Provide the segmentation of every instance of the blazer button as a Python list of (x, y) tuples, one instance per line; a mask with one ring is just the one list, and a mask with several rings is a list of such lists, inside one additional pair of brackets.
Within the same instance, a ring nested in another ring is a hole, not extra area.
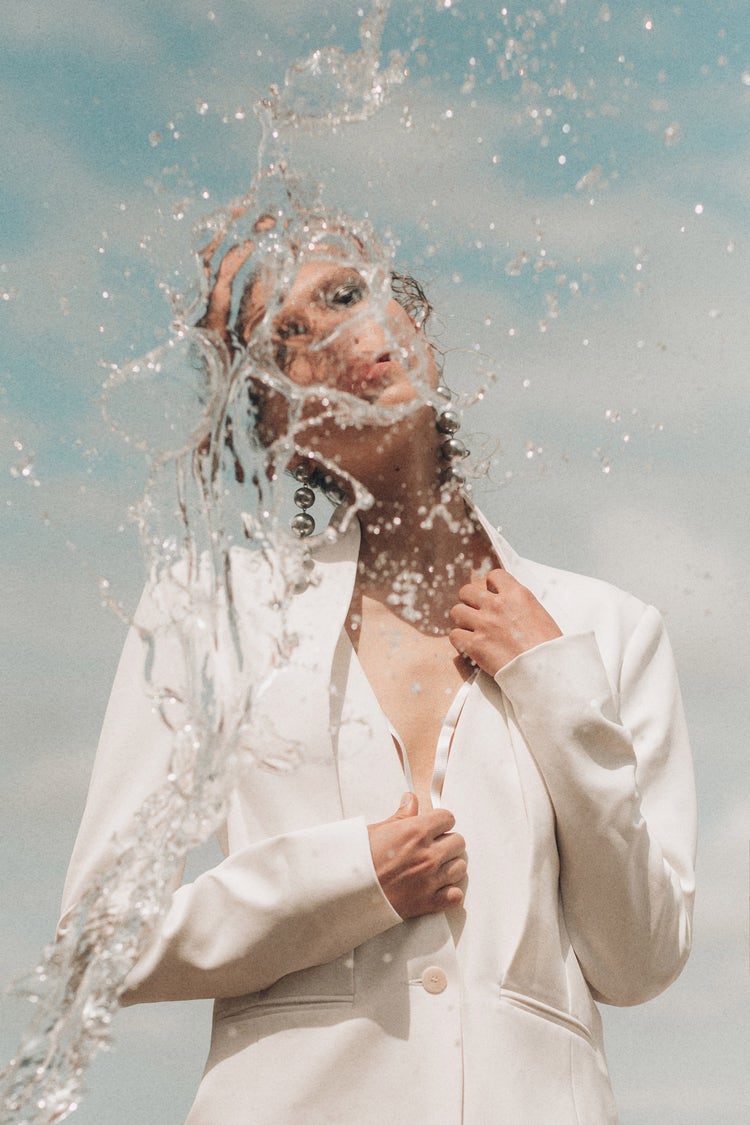
[(422, 984), (427, 993), (434, 994), (438, 994), (443, 992), (447, 986), (447, 978), (446, 974), (440, 967), (434, 966), (430, 966), (422, 973)]

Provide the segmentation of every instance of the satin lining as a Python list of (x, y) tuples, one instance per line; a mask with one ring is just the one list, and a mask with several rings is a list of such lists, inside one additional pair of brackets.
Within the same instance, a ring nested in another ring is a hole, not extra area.
[[(477, 677), (477, 670), (462, 683), (455, 695), (441, 727), (437, 742), (434, 765), (430, 786), (430, 795), (433, 808), (441, 808), (442, 793), (452, 742), (459, 719), (471, 688)], [(407, 754), (403, 742), (395, 728), (389, 721), (390, 732), (399, 750), (403, 768), (409, 790), (414, 791), (412, 775)]]

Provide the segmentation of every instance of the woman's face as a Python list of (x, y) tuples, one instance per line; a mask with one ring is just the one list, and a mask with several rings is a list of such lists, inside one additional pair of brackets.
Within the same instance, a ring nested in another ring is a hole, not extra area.
[[(275, 360), (280, 370), (296, 385), (329, 387), (382, 407), (402, 405), (414, 400), (420, 386), (424, 391), (437, 386), (437, 371), (430, 347), (405, 310), (392, 297), (385, 306), (373, 299), (365, 275), (350, 262), (321, 257), (319, 261), (309, 260), (301, 264), (272, 321), (271, 332)], [(258, 308), (246, 310), (245, 323), (257, 325), (262, 305), (269, 299), (260, 280), (252, 289), (248, 302)]]

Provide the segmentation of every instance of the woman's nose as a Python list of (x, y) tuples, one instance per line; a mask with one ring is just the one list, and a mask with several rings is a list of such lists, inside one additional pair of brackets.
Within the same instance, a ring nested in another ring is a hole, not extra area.
[(354, 326), (352, 340), (357, 352), (361, 355), (376, 357), (393, 348), (393, 340), (377, 320), (369, 320)]

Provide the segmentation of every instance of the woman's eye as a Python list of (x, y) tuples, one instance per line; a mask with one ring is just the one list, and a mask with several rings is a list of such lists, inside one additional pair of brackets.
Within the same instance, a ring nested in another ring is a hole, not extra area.
[(326, 295), (326, 303), (333, 307), (347, 307), (361, 302), (364, 298), (366, 292), (364, 283), (360, 281), (351, 281), (337, 286)]

